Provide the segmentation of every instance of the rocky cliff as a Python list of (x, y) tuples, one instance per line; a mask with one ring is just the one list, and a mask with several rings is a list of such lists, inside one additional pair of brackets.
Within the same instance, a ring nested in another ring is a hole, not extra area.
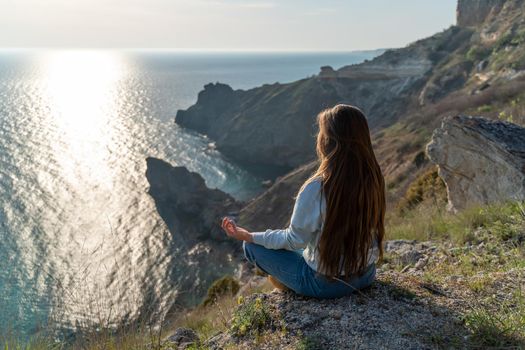
[[(381, 156), (379, 160), (389, 182), (396, 182), (391, 188), (403, 189), (412, 177), (405, 174), (419, 171), (410, 165), (411, 158), (415, 156), (417, 147), (422, 152), (434, 127), (448, 114), (470, 112), (478, 108), (489, 109), (486, 105), (493, 101), (506, 102), (518, 96), (525, 82), (518, 86), (525, 75), (525, 0), (460, 0), (458, 4), (458, 25), (425, 39), (413, 43), (404, 48), (389, 50), (372, 60), (334, 70), (327, 66), (322, 67), (319, 75), (287, 84), (270, 84), (247, 90), (237, 90), (220, 83), (206, 85), (193, 106), (177, 112), (176, 123), (205, 134), (216, 141), (218, 149), (231, 159), (246, 166), (275, 167), (279, 176), (314, 159), (315, 117), (321, 109), (343, 102), (359, 106), (367, 115)], [(508, 89), (504, 96), (497, 96), (503, 89)], [(495, 113), (489, 113), (488, 117), (496, 117)]]
[(225, 215), (236, 216), (243, 204), (237, 202), (229, 195), (219, 190), (207, 188), (203, 179), (199, 174), (189, 171), (183, 167), (175, 167), (159, 159), (149, 157), (147, 161), (147, 167), (146, 176), (150, 184), (149, 193), (154, 199), (160, 217), (164, 220), (171, 236), (167, 241), (171, 243), (175, 258), (170, 262), (172, 275), (168, 276), (179, 292), (176, 300), (178, 305), (196, 305), (205, 294), (210, 284), (217, 279), (227, 274), (232, 274), (237, 270), (242, 259), (242, 252), (240, 243), (229, 239), (225, 236), (220, 227), (220, 220)]
[(497, 15), (507, 0), (458, 0), (457, 9), (457, 25), (465, 27), (472, 26), (479, 26), (484, 23), (487, 17)]
[[(216, 141), (219, 150), (232, 159), (251, 168), (272, 168), (280, 176), (268, 190), (242, 207), (226, 196), (210, 192), (214, 200), (209, 202), (204, 198), (208, 193), (202, 180), (192, 181), (190, 186), (169, 183), (168, 177), (197, 178), (181, 169), (173, 171), (161, 165), (163, 175), (158, 180), (165, 185), (152, 190), (162, 216), (174, 232), (179, 226), (190, 247), (198, 236), (201, 243), (221, 239), (223, 233), (213, 230), (213, 221), (228, 211), (240, 211), (239, 222), (253, 231), (287, 226), (297, 190), (314, 169), (314, 154), (315, 116), (320, 110), (340, 102), (356, 104), (366, 112), (373, 131), (374, 147), (387, 181), (389, 203), (393, 204), (409, 192), (411, 183), (427, 172), (429, 165), (424, 150), (434, 130), (447, 115), (484, 113), (489, 118), (506, 118), (525, 124), (525, 96), (522, 96), (525, 86), (525, 23), (523, 16), (524, 0), (478, 2), (474, 0), (458, 2), (458, 25), (442, 32), (399, 49), (390, 50), (370, 61), (335, 69), (325, 66), (317, 76), (286, 84), (269, 84), (247, 90), (235, 90), (222, 83), (209, 84), (200, 92), (196, 103), (186, 110), (177, 112), (176, 123), (205, 134)], [(198, 194), (181, 200), (175, 197), (189, 188)], [(464, 137), (481, 140), (487, 136), (464, 130)], [(458, 188), (456, 198), (464, 191), (473, 191), (479, 184), (471, 182), (467, 190)], [(478, 190), (481, 200), (491, 198), (490, 191)], [(509, 157), (501, 153), (492, 153), (501, 162)], [(449, 193), (455, 181), (466, 185), (465, 179), (460, 181), (449, 179)], [(446, 141), (464, 147), (459, 138)], [(196, 199), (195, 204), (186, 207), (185, 202)], [(450, 193), (451, 202), (455, 201), (455, 193)], [(169, 185), (174, 187), (168, 196)], [(203, 215), (197, 208), (209, 213)]]
[(487, 204), (500, 201), (513, 200), (525, 200), (525, 128), (503, 121), (493, 121), (478, 117), (457, 116), (443, 120), (441, 128), (435, 130), (431, 142), (427, 148), (429, 158), (439, 166), (439, 173), (446, 183), (449, 203), (449, 207), (454, 210), (463, 209), (472, 204)]
[(235, 90), (224, 84), (209, 84), (199, 93), (197, 103), (186, 110), (177, 111), (176, 120), (178, 124), (205, 134), (216, 141), (219, 150), (232, 159), (242, 164), (276, 166), (284, 170), (294, 168), (312, 160), (314, 155), (315, 118), (319, 111), (338, 103), (348, 103), (357, 105), (367, 113), (372, 128), (384, 127), (395, 122), (413, 101), (435, 64), (464, 43), (464, 36), (470, 32), (453, 28), (433, 37), (420, 41), (402, 49), (390, 50), (373, 60), (356, 65), (346, 66), (336, 71), (324, 66), (320, 75), (291, 83), (267, 85), (247, 90)]
[(146, 158), (147, 166), (146, 176), (150, 184), (149, 193), (154, 199), (159, 213), (164, 220), (170, 230), (176, 231), (184, 236), (186, 241), (191, 244), (199, 241), (212, 239), (219, 241), (226, 239), (218, 224), (224, 215), (237, 215), (243, 203), (236, 201), (229, 195), (217, 189), (209, 189), (206, 185), (204, 179), (197, 173), (188, 171), (185, 167), (174, 167), (158, 158)]
[[(510, 119), (525, 125), (525, 80), (521, 78), (525, 69), (525, 22), (522, 12), (524, 1), (458, 1), (458, 25), (401, 49), (387, 51), (372, 61), (335, 70), (325, 65), (318, 76), (287, 84), (264, 85), (250, 90), (237, 90), (220, 83), (206, 85), (194, 106), (177, 113), (176, 123), (209, 135), (223, 153), (241, 164), (278, 167), (282, 174), (271, 187), (240, 210), (239, 223), (251, 230), (283, 227), (288, 224), (295, 196), (302, 183), (315, 169), (313, 143), (315, 115), (323, 108), (341, 102), (356, 104), (366, 111), (373, 130), (374, 147), (386, 176), (389, 192), (401, 194), (431, 166), (427, 156), (440, 165), (440, 173), (447, 183), (449, 199), (453, 208), (460, 209), (471, 203), (524, 198), (523, 128), (510, 123), (480, 118), (462, 117), (447, 118), (435, 133), (427, 155), (424, 150), (435, 128), (449, 115), (483, 113), (493, 119)], [(242, 291), (250, 290), (250, 281), (241, 288), (239, 305), (231, 308), (228, 321), (215, 336), (201, 339), (194, 332), (190, 342), (181, 344), (177, 336), (175, 347), (184, 348), (190, 343), (212, 348), (304, 348), (348, 348), (349, 344), (362, 348), (471, 348), (524, 346), (525, 342), (525, 304), (521, 294), (525, 281), (522, 269), (516, 268), (524, 258), (523, 213), (520, 204), (490, 207), (476, 213), (476, 218), (444, 212), (435, 202), (433, 208), (411, 207), (409, 215), (396, 217), (388, 225), (388, 237), (413, 237), (430, 242), (391, 241), (386, 244), (386, 259), (378, 271), (378, 282), (371, 288), (347, 298), (332, 301), (307, 299), (290, 293), (259, 294), (242, 299)]]

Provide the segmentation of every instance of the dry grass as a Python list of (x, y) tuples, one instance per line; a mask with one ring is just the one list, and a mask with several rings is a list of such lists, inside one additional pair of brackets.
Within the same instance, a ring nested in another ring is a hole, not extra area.
[(525, 209), (521, 203), (496, 204), (488, 206), (473, 206), (456, 214), (449, 212), (442, 206), (437, 206), (429, 204), (419, 206), (401, 216), (396, 213), (388, 213), (386, 223), (387, 239), (413, 239), (421, 241), (432, 240), (444, 241), (449, 240), (454, 243), (463, 243), (473, 240), (475, 229), (482, 227), (488, 228), (497, 238), (504, 238), (508, 235), (515, 235), (523, 228), (524, 222)]
[(424, 205), (406, 213), (404, 217), (390, 215), (388, 222), (389, 239), (399, 238), (414, 239), (422, 241), (431, 240), (440, 248), (431, 255), (421, 277), (425, 281), (446, 289), (451, 289), (456, 296), (460, 296), (462, 303), (461, 311), (464, 324), (472, 332), (469, 341), (473, 348), (507, 348), (518, 349), (525, 348), (525, 296), (523, 292), (525, 285), (525, 211), (522, 203), (509, 203), (472, 207), (457, 214), (452, 214), (439, 207)]
[[(183, 327), (190, 328), (196, 331), (203, 342), (220, 332), (228, 331), (230, 327), (230, 322), (238, 305), (238, 299), (230, 293), (226, 293), (216, 299), (212, 302), (200, 306), (181, 314), (180, 316), (174, 319), (170, 328), (175, 329), (179, 327)], [(242, 297), (256, 293), (264, 293), (272, 290), (273, 288), (269, 282), (265, 281), (265, 283), (254, 286), (248, 286), (239, 293)]]

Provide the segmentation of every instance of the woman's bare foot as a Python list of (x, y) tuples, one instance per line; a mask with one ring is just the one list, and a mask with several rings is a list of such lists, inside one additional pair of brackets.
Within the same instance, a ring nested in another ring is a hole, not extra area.
[(285, 291), (289, 289), (288, 287), (283, 284), (275, 278), (273, 276), (269, 275), (268, 277), (268, 281), (276, 288), (280, 290)]

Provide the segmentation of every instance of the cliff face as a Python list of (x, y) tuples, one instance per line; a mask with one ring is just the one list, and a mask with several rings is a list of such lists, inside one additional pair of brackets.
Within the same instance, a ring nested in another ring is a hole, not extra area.
[(462, 27), (479, 26), (483, 24), (487, 17), (491, 15), (494, 16), (499, 12), (507, 0), (458, 0), (457, 9), (457, 25)]
[[(195, 104), (186, 110), (177, 111), (176, 123), (205, 134), (216, 141), (218, 149), (232, 160), (252, 168), (274, 168), (280, 176), (315, 159), (314, 138), (316, 131), (315, 118), (320, 111), (337, 103), (348, 103), (360, 107), (368, 117), (372, 130), (375, 149), (393, 198), (397, 198), (422, 169), (420, 163), (414, 160), (427, 144), (434, 128), (438, 127), (442, 118), (452, 114), (473, 114), (479, 109), (490, 112), (486, 116), (494, 118), (501, 112), (520, 118), (523, 114), (519, 103), (511, 103), (512, 99), (519, 100), (519, 95), (525, 86), (525, 0), (459, 0), (458, 5), (458, 25), (401, 49), (388, 50), (373, 60), (335, 70), (327, 66), (322, 67), (319, 75), (287, 84), (265, 85), (247, 90), (235, 90), (224, 84), (207, 84)], [(493, 107), (497, 101), (499, 110)]]
[(220, 219), (225, 215), (237, 213), (242, 205), (227, 194), (215, 189), (207, 189), (204, 180), (199, 174), (191, 172), (183, 167), (174, 167), (160, 159), (152, 158), (147, 158), (147, 169), (146, 176), (150, 184), (149, 193), (154, 199), (158, 212), (172, 235), (170, 241), (176, 258), (170, 262), (170, 274), (168, 278), (176, 285), (179, 292), (177, 299), (177, 305), (194, 305), (205, 295), (208, 287), (215, 280), (227, 274), (232, 274), (238, 267), (242, 255), (242, 251), (239, 242), (228, 239), (220, 227)]
[(150, 184), (149, 194), (154, 198), (159, 213), (166, 223), (169, 229), (182, 235), (189, 245), (199, 241), (212, 239), (218, 241), (227, 239), (218, 225), (221, 218), (225, 215), (237, 213), (243, 205), (236, 201), (229, 195), (217, 189), (210, 189), (206, 187), (204, 179), (197, 173), (191, 172), (184, 167), (174, 167), (162, 160), (149, 157), (147, 161), (147, 169), (146, 176)]
[[(365, 110), (373, 130), (374, 147), (387, 181), (388, 193), (403, 193), (411, 182), (431, 165), (423, 152), (432, 132), (446, 116), (484, 112), (493, 119), (508, 116), (525, 125), (525, 78), (525, 21), (523, 17), (524, 0), (491, 1), (460, 1), (458, 5), (458, 26), (398, 50), (389, 50), (372, 61), (335, 70), (325, 65), (318, 76), (286, 84), (265, 85), (247, 90), (235, 90), (224, 84), (209, 84), (200, 92), (197, 103), (184, 111), (178, 111), (176, 118), (178, 124), (206, 134), (217, 141), (218, 149), (241, 164), (275, 166), (283, 169), (298, 168), (279, 178), (269, 189), (240, 209), (239, 224), (253, 231), (284, 227), (288, 224), (297, 192), (303, 182), (315, 170), (314, 153), (315, 116), (321, 109), (340, 102), (355, 104)], [(511, 199), (525, 199), (525, 135), (522, 128), (509, 123), (478, 118), (456, 117), (447, 119), (435, 133), (427, 155), (440, 166), (440, 175), (446, 180), (451, 207), (458, 210), (471, 204)], [(422, 280), (418, 283), (417, 294), (438, 296), (438, 303), (448, 299), (463, 284), (469, 284), (473, 277), (486, 272), (486, 267), (503, 259), (492, 257), (494, 238), (490, 224), (501, 225), (488, 221), (471, 232), (479, 244), (451, 247), (448, 241), (442, 248), (399, 249), (400, 261), (391, 260), (381, 269), (387, 278), (378, 287), (399, 301), (399, 288), (386, 288), (393, 279), (408, 272), (410, 283), (426, 274), (438, 277), (442, 267), (455, 275), (446, 276), (441, 289)], [(241, 207), (225, 195), (209, 192), (195, 174), (180, 170), (172, 170), (161, 163), (162, 177), (152, 176), (162, 184), (151, 191), (167, 221), (182, 212), (190, 224), (188, 234), (202, 238), (207, 250), (200, 255), (199, 274), (207, 268), (214, 269), (223, 263), (228, 252), (208, 225), (217, 221), (218, 216)], [(339, 311), (356, 309), (362, 300), (348, 308), (348, 299), (325, 303), (319, 308), (306, 307), (296, 300), (271, 294), (268, 302), (278, 308), (290, 305), (281, 311), (291, 315), (285, 327), (301, 334), (326, 334), (335, 328), (334, 336), (322, 342), (336, 347), (338, 341), (355, 344), (361, 339), (373, 344), (369, 330), (362, 331), (360, 313)], [(471, 300), (468, 293), (460, 291), (452, 309), (441, 312), (425, 300), (424, 304), (433, 307), (416, 316), (413, 322), (423, 322), (418, 330), (434, 331), (437, 323), (441, 337), (445, 328), (462, 334), (458, 339), (467, 339), (469, 332), (453, 322)], [(411, 302), (402, 318), (390, 318), (384, 323), (392, 326), (392, 334), (401, 347), (421, 345), (408, 340), (400, 327), (409, 313), (412, 318), (415, 304)], [(486, 264), (472, 264), (456, 252), (473, 250), (478, 257), (489, 257)], [(199, 275), (194, 286), (196, 292), (211, 279)], [(440, 324), (434, 319), (438, 314), (454, 316)], [(383, 315), (385, 302), (377, 303), (377, 315)], [(180, 176), (196, 180), (169, 183)], [(224, 333), (214, 340), (228, 342), (229, 335)], [(466, 263), (465, 278), (459, 276), (462, 263)], [(183, 191), (195, 192), (188, 197), (177, 197)], [(516, 279), (512, 274), (507, 285), (516, 285)], [(355, 325), (360, 329), (338, 336)], [(386, 247), (387, 253), (392, 253), (392, 241)], [(364, 308), (374, 313), (373, 303)], [(376, 337), (378, 344), (385, 344), (385, 339)], [(238, 347), (245, 340), (233, 339)], [(406, 272), (390, 274), (389, 269)], [(502, 245), (502, 253), (512, 248)], [(506, 290), (495, 284), (497, 292)], [(480, 269), (471, 275), (472, 266)], [(247, 339), (246, 348), (254, 347)], [(206, 197), (216, 198), (209, 204)], [(178, 221), (173, 227), (186, 222)]]

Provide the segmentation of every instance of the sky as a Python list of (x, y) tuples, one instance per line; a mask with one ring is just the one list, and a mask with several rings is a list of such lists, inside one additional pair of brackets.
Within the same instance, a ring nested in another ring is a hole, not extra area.
[(119, 0), (0, 0), (0, 48), (151, 48), (213, 50), (278, 50), (339, 51), (399, 47), (442, 30), (455, 23), (456, 0)]

